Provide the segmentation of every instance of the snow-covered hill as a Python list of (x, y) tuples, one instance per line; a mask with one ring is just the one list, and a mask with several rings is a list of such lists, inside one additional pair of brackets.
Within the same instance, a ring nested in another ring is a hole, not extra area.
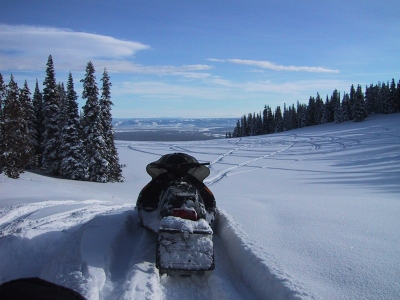
[[(370, 116), (365, 122), (320, 125), (267, 136), (190, 142), (117, 142), (121, 163), (126, 164), (124, 171), (125, 183), (102, 184), (64, 180), (26, 172), (16, 181), (0, 175), (0, 284), (16, 278), (37, 276), (75, 289), (89, 299), (381, 299), (395, 299), (400, 297), (400, 201), (400, 114)], [(139, 191), (150, 179), (145, 170), (146, 164), (157, 159), (162, 155), (170, 152), (186, 152), (201, 161), (211, 161), (211, 175), (206, 180), (208, 187), (214, 192), (219, 210), (215, 233), (215, 254), (216, 270), (203, 277), (179, 278), (159, 275), (155, 266), (155, 235), (140, 227), (134, 205)]]

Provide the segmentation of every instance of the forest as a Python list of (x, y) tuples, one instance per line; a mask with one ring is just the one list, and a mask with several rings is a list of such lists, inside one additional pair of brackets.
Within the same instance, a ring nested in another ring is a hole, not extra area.
[(105, 67), (101, 81), (102, 85), (100, 91), (97, 85), (94, 66), (90, 60), (87, 64), (85, 78), (80, 81), (83, 85), (82, 99), (86, 100), (82, 113), (79, 112), (77, 100), (78, 96), (74, 89), (74, 81), (71, 73), (69, 73), (66, 89), (63, 83), (56, 83), (55, 71), (51, 54), (48, 58), (43, 91), (39, 89), (38, 79), (32, 96), (26, 80), (22, 88), (19, 88), (11, 73), (9, 84), (5, 83), (2, 74), (0, 74), (0, 172), (11, 178), (19, 178), (26, 168), (53, 176), (58, 176), (69, 179), (99, 182), (115, 182), (122, 181), (122, 172), (113, 138), (111, 108), (113, 104), (111, 100), (111, 84), (109, 75)]
[(332, 122), (339, 123), (351, 120), (355, 122), (363, 121), (369, 114), (378, 113), (386, 114), (400, 112), (400, 79), (396, 86), (394, 78), (391, 82), (383, 83), (371, 84), (365, 88), (365, 94), (359, 84), (356, 89), (353, 84), (348, 92), (344, 92), (342, 98), (339, 92), (335, 89), (330, 97), (327, 95), (325, 101), (321, 98), (318, 92), (316, 97), (310, 96), (308, 104), (301, 104), (298, 100), (296, 106), (293, 104), (289, 106), (284, 105), (283, 110), (278, 105), (273, 112), (271, 106), (265, 105), (263, 111), (257, 114), (251, 113), (242, 116), (237, 122), (236, 126), (233, 131), (226, 134), (226, 138), (251, 136), (268, 134), (286, 131), (288, 130)]

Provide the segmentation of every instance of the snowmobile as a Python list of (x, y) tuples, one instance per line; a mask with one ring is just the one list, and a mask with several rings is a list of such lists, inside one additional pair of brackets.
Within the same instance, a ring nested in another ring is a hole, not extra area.
[(152, 179), (142, 190), (138, 197), (136, 206), (141, 224), (157, 233), (156, 266), (161, 274), (171, 274), (190, 275), (194, 273), (201, 273), (214, 269), (213, 225), (216, 214), (216, 203), (213, 194), (202, 181), (210, 174), (210, 170), (205, 166), (210, 163), (200, 163), (192, 156), (182, 153), (174, 153), (162, 156), (158, 161), (148, 164), (146, 170)]

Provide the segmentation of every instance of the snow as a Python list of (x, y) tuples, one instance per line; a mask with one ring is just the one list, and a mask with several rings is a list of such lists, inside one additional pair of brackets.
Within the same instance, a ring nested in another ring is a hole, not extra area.
[(198, 221), (194, 221), (171, 216), (170, 216), (163, 218), (160, 222), (159, 229), (162, 230), (171, 230), (175, 231), (192, 233), (197, 231), (200, 232), (211, 233), (213, 232), (211, 228), (207, 222), (203, 219), (199, 219)]
[[(25, 172), (17, 181), (0, 174), (0, 283), (18, 278), (36, 276), (74, 289), (89, 299), (358, 299), (395, 299), (400, 297), (400, 202), (400, 114), (374, 115), (359, 123), (326, 124), (270, 135), (237, 139), (184, 142), (116, 142), (125, 179), (123, 183), (97, 183), (66, 180)], [(145, 170), (145, 165), (170, 152), (186, 152), (202, 162), (210, 162), (211, 175), (205, 181), (215, 195), (218, 209), (214, 230), (215, 270), (201, 277), (193, 276), (188, 278), (160, 275), (155, 265), (156, 234), (139, 226), (137, 211), (133, 209), (139, 191), (150, 179)]]

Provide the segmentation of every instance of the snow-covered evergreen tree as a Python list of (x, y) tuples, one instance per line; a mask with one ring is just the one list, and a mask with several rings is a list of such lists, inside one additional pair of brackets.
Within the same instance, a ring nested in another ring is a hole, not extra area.
[(395, 82), (393, 77), (389, 88), (388, 103), (388, 111), (389, 113), (393, 113), (397, 111), (397, 91)]
[(6, 92), (6, 86), (2, 75), (0, 72), (0, 174), (3, 173), (4, 168), (5, 164), (5, 159), (4, 155), (5, 151), (4, 138), (4, 124), (3, 111), (4, 103)]
[(340, 100), (340, 96), (337, 91), (338, 90), (335, 90), (332, 96), (331, 101), (335, 104), (334, 111), (334, 121), (335, 123), (339, 123), (343, 122), (343, 117), (342, 108)]
[(295, 104), (292, 104), (291, 113), (291, 120), (292, 128), (294, 129), (298, 128), (298, 122), (297, 124), (298, 115), (297, 111), (294, 105)]
[(268, 134), (268, 110), (266, 105), (265, 104), (262, 114), (262, 134)]
[(291, 122), (291, 114), (289, 110), (286, 106), (286, 103), (284, 103), (283, 116), (283, 127), (284, 131), (290, 130), (292, 129)]
[(42, 161), (42, 153), (43, 133), (44, 129), (43, 122), (43, 113), (42, 115), (43, 99), (42, 94), (39, 88), (38, 81), (37, 79), (36, 81), (35, 89), (34, 91), (32, 103), (35, 116), (34, 120), (35, 122), (34, 126), (36, 127), (36, 143), (35, 154), (37, 158), (38, 166), (41, 167)]
[(243, 115), (241, 119), (241, 125), (240, 127), (242, 131), (241, 133), (241, 137), (243, 137), (247, 136), (248, 128), (247, 119), (246, 115)]
[(325, 102), (322, 106), (322, 114), (320, 123), (323, 124), (329, 123), (328, 122), (329, 119), (328, 114), (329, 114), (328, 111), (326, 103)]
[(107, 181), (113, 182), (117, 182), (122, 180), (122, 170), (119, 161), (117, 150), (115, 146), (114, 139), (112, 124), (112, 120), (111, 107), (113, 104), (111, 100), (111, 85), (110, 78), (105, 67), (101, 81), (102, 81), (102, 86), (101, 90), (102, 92), (100, 100), (101, 118), (102, 125), (103, 129), (103, 134), (106, 145), (106, 157), (105, 157), (108, 162), (107, 177)]
[(367, 113), (365, 109), (364, 96), (362, 89), (360, 85), (358, 85), (357, 90), (355, 93), (354, 105), (353, 116), (354, 121), (357, 122), (363, 121), (367, 116)]
[(256, 120), (256, 135), (259, 135), (263, 134), (262, 125), (263, 127), (262, 120), (261, 111), (258, 115), (257, 113)]
[(274, 133), (275, 131), (275, 117), (272, 111), (271, 107), (268, 106), (267, 108), (268, 120), (268, 133)]
[(280, 106), (277, 106), (275, 113), (275, 132), (280, 132), (284, 131), (284, 123), (282, 114)]
[(298, 128), (301, 128), (305, 127), (307, 123), (306, 108), (304, 104), (300, 104), (300, 103), (301, 102), (297, 101), (297, 118)]
[(37, 144), (37, 137), (36, 118), (31, 97), (30, 98), (31, 93), (28, 86), (27, 82), (25, 79), (24, 86), (20, 91), (19, 100), (23, 113), (22, 117), (25, 125), (27, 134), (26, 134), (24, 143), (27, 150), (25, 154), (29, 160), (27, 166), (28, 167), (37, 167), (37, 157), (35, 151)]
[(400, 79), (397, 84), (396, 91), (397, 89), (397, 94), (395, 103), (396, 111), (396, 112), (400, 112)]
[(320, 96), (318, 92), (317, 95), (315, 102), (315, 120), (316, 124), (321, 124), (322, 120), (322, 115), (324, 114), (324, 110), (326, 114), (326, 108), (324, 105), (323, 99)]
[(316, 105), (315, 98), (310, 96), (309, 101), (307, 108), (307, 126), (311, 126), (316, 124), (315, 121), (316, 112), (315, 114)]
[(4, 105), (3, 114), (4, 124), (3, 128), (4, 132), (4, 138), (3, 161), (4, 163), (3, 170), (6, 175), (11, 178), (18, 178), (20, 174), (24, 172), (25, 167), (29, 161), (29, 157), (30, 149), (26, 142), (28, 133), (27, 125), (24, 119), (24, 114), (23, 107), (19, 99), (19, 89), (17, 84), (14, 79), (12, 74), (8, 86)]
[(107, 146), (103, 134), (104, 131), (102, 126), (101, 113), (98, 97), (99, 93), (96, 81), (94, 66), (90, 60), (86, 67), (86, 71), (85, 78), (80, 81), (83, 82), (83, 89), (82, 98), (87, 100), (83, 110), (83, 123), (82, 121), (84, 151), (88, 165), (88, 180), (98, 182), (107, 182), (108, 166), (109, 162), (107, 160)]
[(350, 112), (349, 105), (349, 95), (346, 93), (344, 93), (343, 98), (341, 105), (342, 111), (342, 122), (348, 121), (349, 119), (349, 110)]
[(240, 137), (241, 137), (241, 131), (240, 122), (238, 118), (236, 125), (236, 126), (233, 131), (232, 136), (233, 138)]
[(60, 168), (59, 152), (60, 150), (60, 128), (59, 124), (60, 110), (60, 97), (58, 92), (58, 88), (56, 83), (55, 74), (52, 57), (51, 54), (48, 58), (45, 81), (44, 80), (42, 116), (43, 114), (43, 143), (42, 166), (44, 168), (49, 172), (58, 175)]
[(365, 108), (368, 114), (371, 114), (373, 111), (373, 92), (374, 88), (372, 84), (368, 87), (369, 86), (366, 86), (365, 93)]
[(348, 107), (349, 105), (349, 120), (353, 120), (354, 118), (355, 103), (356, 93), (354, 86), (355, 85), (351, 85), (349, 97)]
[(60, 168), (60, 173), (67, 178), (77, 180), (82, 180), (86, 179), (86, 166), (81, 137), (80, 118), (79, 119), (78, 105), (77, 101), (78, 97), (74, 89), (74, 85), (72, 76), (69, 72), (66, 95), (66, 101), (64, 109), (65, 120), (61, 131)]

